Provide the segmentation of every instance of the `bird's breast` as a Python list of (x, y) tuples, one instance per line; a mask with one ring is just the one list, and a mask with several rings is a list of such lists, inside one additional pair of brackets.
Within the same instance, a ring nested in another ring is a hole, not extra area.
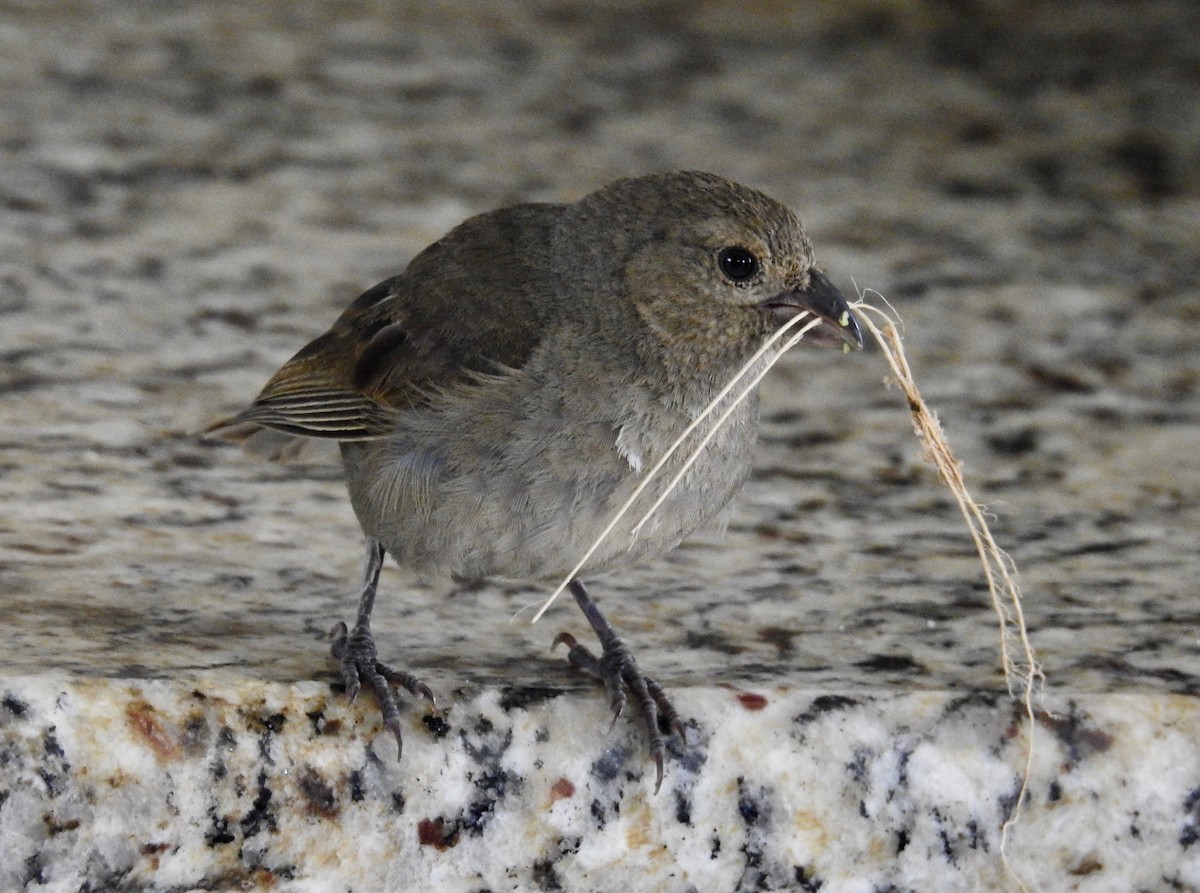
[[(469, 577), (501, 576), (531, 579), (553, 578), (570, 570), (676, 441), (693, 418), (646, 390), (628, 386), (615, 393), (580, 393), (541, 387), (519, 375), (494, 385), (488, 394), (473, 393), (433, 409), (405, 413), (395, 433), (386, 439), (342, 446), (351, 501), (366, 533), (382, 542), (399, 563), (417, 570)], [(753, 396), (740, 404), (706, 446), (699, 447), (710, 426), (702, 424), (682, 442), (594, 554), (583, 573), (598, 574), (643, 561), (669, 549), (717, 515), (743, 483), (749, 471), (757, 431), (757, 401)], [(652, 518), (636, 532), (633, 527), (688, 461), (692, 463)]]

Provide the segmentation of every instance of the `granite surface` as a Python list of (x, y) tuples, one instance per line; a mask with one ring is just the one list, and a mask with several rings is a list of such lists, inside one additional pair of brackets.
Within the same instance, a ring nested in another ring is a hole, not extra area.
[(1001, 697), (987, 693), (897, 692), (852, 696), (791, 690), (682, 687), (678, 705), (692, 717), (687, 752), (675, 751), (665, 785), (656, 796), (642, 741), (622, 727), (596, 741), (605, 720), (603, 705), (547, 690), (490, 689), (457, 699), (440, 721), (414, 722), (399, 766), (389, 734), (370, 735), (371, 721), (319, 683), (249, 684), (222, 675), (199, 680), (191, 690), (174, 682), (18, 680), (0, 702), (8, 790), (0, 820), (5, 846), (0, 888), (46, 890), (147, 889), (744, 891), (759, 890), (1017, 890), (1017, 879), (1044, 890), (1188, 890), (1200, 885), (1200, 863), (1186, 857), (1200, 837), (1198, 718), (1192, 699), (1122, 695), (1058, 703), (1056, 715), (1043, 714), (1029, 804), (1011, 833), (1009, 870), (999, 858), (1001, 828), (1019, 789), (1018, 713)]
[(405, 757), (399, 765), (368, 703), (347, 707), (333, 690), (325, 633), (352, 612), (360, 540), (334, 463), (264, 464), (194, 433), (254, 395), (269, 374), (353, 298), (466, 215), (512, 201), (571, 199), (618, 175), (687, 167), (710, 169), (759, 187), (798, 209), (834, 282), (882, 291), (903, 314), (912, 367), (1021, 573), (1031, 634), (1048, 677), (1029, 802), (1008, 846), (1016, 877), (1045, 890), (1200, 890), (1200, 86), (1200, 7), (1181, 2), (982, 5), (503, 3), (9, 4), (0, 13), (0, 598), (8, 646), (0, 657), (0, 890), (377, 889), (503, 890), (984, 890), (1016, 888), (998, 857), (998, 831), (1015, 798), (1026, 726), (1002, 689), (993, 616), (971, 547), (951, 500), (922, 461), (898, 394), (884, 389), (882, 357), (795, 351), (767, 379), (760, 458), (724, 532), (700, 535), (659, 562), (596, 582), (593, 594), (693, 723), (657, 798), (631, 722), (607, 730), (603, 697), (548, 651), (555, 632), (587, 629), (565, 599), (536, 627), (523, 621), (545, 592), (516, 586), (459, 587), (386, 569), (374, 627), (384, 652), (431, 683), (446, 712), (409, 706)]

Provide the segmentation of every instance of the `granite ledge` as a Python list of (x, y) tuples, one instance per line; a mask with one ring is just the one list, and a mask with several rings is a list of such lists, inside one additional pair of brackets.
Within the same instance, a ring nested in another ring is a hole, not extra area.
[[(1022, 711), (1002, 693), (974, 691), (884, 692), (712, 687), (675, 689), (678, 706), (689, 720), (689, 748), (672, 750), (659, 794), (637, 728), (623, 719), (608, 733), (603, 698), (592, 691), (483, 688), (454, 692), (441, 716), (410, 704), (402, 762), (369, 704), (349, 705), (325, 683), (267, 684), (214, 673), (174, 682), (14, 675), (0, 685), (0, 890), (309, 890), (570, 891), (897, 890), (982, 891), (1020, 889), (999, 856), (999, 830), (1015, 800), (1024, 753)], [(1166, 694), (1052, 694), (1042, 706), (1028, 803), (1007, 847), (1013, 869), (1030, 890), (1200, 889), (1200, 699)]]

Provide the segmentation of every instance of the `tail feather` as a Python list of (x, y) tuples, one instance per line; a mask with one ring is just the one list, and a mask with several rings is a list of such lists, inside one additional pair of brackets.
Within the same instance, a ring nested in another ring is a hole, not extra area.
[(316, 458), (322, 447), (332, 447), (332, 442), (281, 430), (250, 421), (243, 420), (240, 414), (216, 422), (206, 427), (200, 434), (204, 437), (215, 438), (237, 444), (249, 455), (275, 462), (285, 462), (303, 459), (310, 460)]

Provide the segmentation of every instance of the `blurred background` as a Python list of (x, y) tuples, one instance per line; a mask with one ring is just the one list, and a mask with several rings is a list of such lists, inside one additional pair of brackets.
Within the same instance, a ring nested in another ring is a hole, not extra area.
[[(880, 291), (903, 315), (912, 368), (1023, 573), (1029, 616), (1053, 686), (1197, 691), (1200, 492), (1200, 4), (1179, 2), (716, 2), (6, 3), (0, 16), (0, 608), (19, 635), (5, 666), (34, 673), (50, 661), (87, 673), (152, 675), (210, 666), (214, 640), (245, 649), (248, 673), (299, 679), (328, 670), (316, 637), (349, 611), (360, 548), (335, 465), (265, 466), (194, 436), (205, 424), (237, 407), (347, 303), (467, 215), (517, 200), (570, 201), (615, 177), (676, 168), (705, 168), (758, 187), (797, 209), (838, 286)], [(622, 596), (683, 592), (687, 598), (643, 608), (612, 595), (612, 620), (659, 647), (663, 681), (689, 673), (687, 660), (756, 678), (794, 670), (804, 681), (996, 685), (995, 633), (965, 530), (921, 458), (898, 395), (885, 389), (879, 353), (847, 357), (796, 351), (766, 386), (762, 459), (723, 539), (701, 537), (663, 562), (610, 584)], [(459, 630), (409, 658), (461, 678), (454, 649), (469, 640), (477, 678), (514, 678), (510, 661), (543, 654), (553, 629), (506, 625), (508, 616), (540, 595), (496, 589), (451, 599), (456, 618), (501, 630), (496, 644)], [(404, 624), (445, 624), (444, 588), (432, 587)], [(397, 598), (377, 613), (381, 634), (402, 638)]]

